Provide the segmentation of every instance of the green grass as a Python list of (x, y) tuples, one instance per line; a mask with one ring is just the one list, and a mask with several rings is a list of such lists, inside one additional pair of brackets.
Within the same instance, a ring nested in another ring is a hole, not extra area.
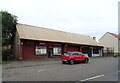
[(2, 61), (2, 64), (10, 64), (12, 62), (8, 61)]
[(109, 55), (104, 55), (104, 57), (115, 56), (120, 56), (120, 54), (113, 54)]
[(115, 56), (120, 56), (120, 54), (116, 54), (118, 55), (112, 55)]

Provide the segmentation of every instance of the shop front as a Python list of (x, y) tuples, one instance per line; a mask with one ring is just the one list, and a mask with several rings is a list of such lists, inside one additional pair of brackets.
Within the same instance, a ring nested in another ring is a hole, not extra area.
[(102, 48), (100, 47), (89, 46), (79, 45), (60, 43), (52, 42), (38, 41), (24, 40), (23, 42), (22, 40), (21, 48), (22, 46), (21, 50), (20, 55), (21, 53), (21, 57), (24, 59), (37, 58), (41, 57), (39, 58), (43, 57), (50, 58), (60, 57), (63, 53), (68, 52), (75, 52), (73, 51), (81, 52), (89, 56), (89, 57), (98, 56), (102, 56)]
[(42, 42), (38, 43), (39, 44), (35, 45), (35, 53), (36, 57), (38, 55), (47, 55), (47, 57), (51, 57), (60, 56), (62, 53), (61, 54), (62, 50), (61, 52), (62, 48), (61, 50), (61, 44), (53, 43), (42, 43), (44, 42), (40, 43)]
[(25, 40), (21, 43), (20, 48), (21, 46), (20, 52), (21, 58), (26, 59), (32, 58), (47, 57), (49, 58), (54, 57), (60, 57), (62, 53), (62, 47), (61, 46), (63, 45), (55, 43), (44, 42), (40, 42), (36, 41), (38, 42), (35, 41)]

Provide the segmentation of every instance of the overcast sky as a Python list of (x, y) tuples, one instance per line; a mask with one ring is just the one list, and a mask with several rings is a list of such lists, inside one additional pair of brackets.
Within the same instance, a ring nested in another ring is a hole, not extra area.
[(17, 16), (18, 18), (18, 22), (20, 23), (32, 25), (49, 28), (75, 33), (86, 35), (93, 37), (93, 36), (97, 37), (97, 40), (103, 35), (107, 32), (119, 33), (118, 32), (118, 1), (120, 0), (0, 0), (0, 10), (5, 10), (12, 14)]

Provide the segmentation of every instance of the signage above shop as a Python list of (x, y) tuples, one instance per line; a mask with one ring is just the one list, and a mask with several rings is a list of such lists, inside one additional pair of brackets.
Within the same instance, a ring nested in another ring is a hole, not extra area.
[(51, 43), (41, 43), (40, 41), (39, 45), (43, 45), (52, 46), (61, 46), (61, 44)]

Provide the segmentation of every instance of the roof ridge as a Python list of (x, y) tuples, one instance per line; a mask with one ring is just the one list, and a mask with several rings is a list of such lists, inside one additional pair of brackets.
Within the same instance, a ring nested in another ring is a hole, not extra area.
[(118, 34), (113, 33), (109, 32), (107, 33), (109, 33), (113, 36), (117, 38), (120, 38), (120, 35)]

